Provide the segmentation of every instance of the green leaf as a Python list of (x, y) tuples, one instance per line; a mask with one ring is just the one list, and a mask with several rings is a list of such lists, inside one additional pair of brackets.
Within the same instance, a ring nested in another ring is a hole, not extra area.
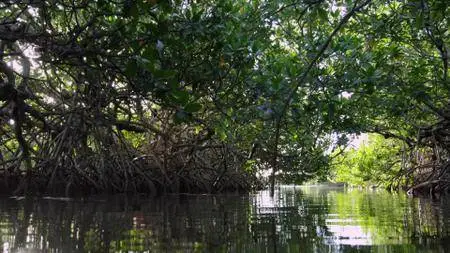
[(171, 95), (172, 100), (178, 104), (183, 105), (183, 106), (187, 105), (187, 104), (189, 100), (189, 94), (187, 91), (181, 90), (172, 90), (171, 93), (172, 97)]
[(128, 61), (125, 71), (125, 75), (128, 77), (135, 77), (137, 73), (137, 67), (138, 69), (137, 62), (135, 59), (132, 59)]
[(163, 79), (167, 79), (174, 78), (176, 76), (177, 72), (173, 70), (155, 70), (153, 74), (155, 75), (155, 77)]
[(130, 3), (125, 5), (125, 12), (126, 16), (136, 18), (134, 19), (138, 18), (139, 14), (138, 6), (137, 5), (134, 1), (130, 1)]
[(146, 46), (142, 53), (142, 57), (150, 61), (154, 61), (157, 57), (158, 55), (155, 47), (151, 45), (147, 45), (149, 46)]
[(416, 28), (420, 29), (421, 28), (424, 26), (424, 17), (423, 13), (421, 13), (415, 18), (415, 22)]
[(220, 127), (216, 127), (215, 130), (216, 135), (218, 135), (218, 136), (221, 141), (225, 141), (227, 139), (227, 135), (224, 129)]
[(200, 21), (201, 17), (203, 14), (204, 10), (202, 9), (198, 11), (196, 11), (193, 15), (192, 21), (193, 20), (195, 22), (196, 22)]
[(192, 113), (200, 111), (202, 109), (202, 105), (198, 103), (191, 103), (187, 104), (184, 108), (184, 109), (187, 113), (188, 112)]
[(280, 89), (280, 86), (282, 78), (280, 77), (276, 77), (272, 79), (271, 85), (274, 90), (277, 91)]
[(256, 163), (257, 164), (256, 160), (247, 160), (244, 164), (243, 166), (245, 171), (249, 172), (253, 172), (255, 168)]
[(175, 123), (180, 123), (187, 122), (189, 120), (189, 116), (186, 112), (179, 110), (175, 113), (174, 118)]
[(320, 18), (324, 20), (328, 20), (328, 13), (325, 9), (321, 8), (318, 8), (318, 14)]

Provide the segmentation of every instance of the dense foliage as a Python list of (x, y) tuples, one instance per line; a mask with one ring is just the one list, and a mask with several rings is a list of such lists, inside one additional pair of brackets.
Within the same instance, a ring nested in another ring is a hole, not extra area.
[[(368, 139), (362, 142), (358, 147), (354, 147), (343, 151), (342, 155), (337, 156), (332, 165), (333, 171), (332, 173), (333, 179), (339, 182), (345, 182), (351, 185), (366, 186), (383, 186), (387, 188), (393, 186), (392, 184), (400, 184), (402, 179), (399, 174), (401, 169), (402, 161), (401, 157), (402, 151), (405, 148), (400, 141), (393, 139), (386, 140), (382, 136), (370, 134)], [(340, 150), (336, 152), (342, 152)]]
[[(433, 166), (445, 169), (448, 165), (449, 86), (448, 79), (449, 8), (446, 0), (397, 1), (361, 0), (332, 1), (322, 0), (238, 1), (74, 0), (28, 1), (28, 0), (0, 2), (0, 161), (6, 189), (18, 187), (18, 192), (64, 192), (68, 194), (84, 189), (89, 192), (160, 191), (221, 191), (257, 187), (256, 174), (271, 174), (272, 186), (276, 178), (285, 182), (299, 182), (316, 177), (326, 178), (333, 156), (330, 150), (347, 145), (346, 133), (375, 133), (404, 142), (409, 147), (402, 152), (418, 151), (414, 146), (427, 147), (440, 154), (434, 158)], [(413, 160), (404, 163), (399, 171), (407, 177), (415, 177)], [(448, 182), (441, 174), (434, 183)], [(424, 182), (405, 180), (416, 185)]]

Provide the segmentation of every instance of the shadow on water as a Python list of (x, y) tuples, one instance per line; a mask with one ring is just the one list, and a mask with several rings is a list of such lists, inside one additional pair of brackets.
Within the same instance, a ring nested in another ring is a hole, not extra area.
[(0, 236), (4, 252), (191, 252), (450, 252), (450, 199), (443, 198), (437, 202), (378, 191), (362, 191), (323, 187), (286, 187), (279, 188), (273, 198), (265, 191), (250, 195), (175, 195), (153, 198), (116, 196), (108, 198), (94, 198), (87, 200), (59, 199), (22, 199), (0, 198)]

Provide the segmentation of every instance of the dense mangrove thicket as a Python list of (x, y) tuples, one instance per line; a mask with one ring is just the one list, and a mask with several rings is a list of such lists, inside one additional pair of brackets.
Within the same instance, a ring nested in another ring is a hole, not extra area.
[[(370, 155), (387, 164), (363, 167), (368, 174), (375, 175), (379, 169), (387, 177), (360, 177), (362, 182), (370, 180), (414, 192), (446, 192), (450, 185), (450, 86), (448, 79), (449, 8), (446, 0), (286, 0), (268, 1), (94, 0), (17, 0), (0, 2), (0, 183), (2, 190), (17, 193), (84, 194), (104, 192), (206, 192), (245, 191), (274, 182), (298, 183), (312, 179), (324, 180), (331, 177), (330, 169), (350, 156), (347, 149), (350, 134), (377, 133), (392, 142), (391, 152), (377, 153), (380, 149), (372, 149)], [(376, 145), (383, 145), (383, 138)]]

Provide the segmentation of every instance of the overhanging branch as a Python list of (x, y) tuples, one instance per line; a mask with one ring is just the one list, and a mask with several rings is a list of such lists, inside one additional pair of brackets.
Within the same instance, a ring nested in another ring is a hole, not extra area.
[(356, 13), (369, 4), (372, 0), (366, 0), (358, 6), (358, 1), (356, 1), (354, 7), (344, 16), (324, 43), (323, 43), (318, 52), (308, 65), (306, 69), (300, 77), (299, 77), (297, 82), (293, 89), (290, 92), (284, 104), (280, 113), (276, 118), (275, 135), (274, 152), (274, 156), (272, 162), (273, 169), (272, 173), (271, 182), (271, 194), (274, 194), (275, 174), (278, 169), (277, 159), (278, 155), (278, 146), (280, 135), (281, 122), (286, 112), (290, 105), (292, 98), (299, 88), (306, 80), (309, 74), (313, 67), (317, 64), (319, 60), (323, 55), (325, 51), (328, 47), (334, 37), (342, 28)]

